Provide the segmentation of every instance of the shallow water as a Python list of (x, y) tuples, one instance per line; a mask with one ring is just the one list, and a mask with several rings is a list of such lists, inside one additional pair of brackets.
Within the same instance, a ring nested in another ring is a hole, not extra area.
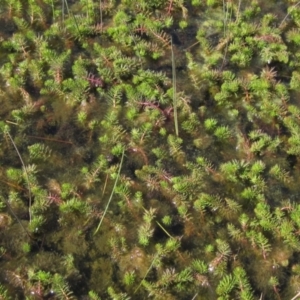
[[(235, 299), (292, 299), (299, 291), (299, 167), (299, 105), (297, 98), (299, 92), (298, 55), (299, 8), (287, 1), (266, 3), (234, 1), (221, 3), (211, 1), (197, 5), (197, 1), (180, 2), (108, 1), (80, 1), (76, 2), (40, 1), (36, 3), (6, 0), (0, 6), (0, 81), (1, 121), (0, 173), (1, 195), (0, 230), (0, 294), (3, 299)], [(178, 137), (174, 126), (177, 121), (179, 129)], [(175, 60), (171, 55), (171, 36)], [(176, 99), (172, 92), (176, 84)]]

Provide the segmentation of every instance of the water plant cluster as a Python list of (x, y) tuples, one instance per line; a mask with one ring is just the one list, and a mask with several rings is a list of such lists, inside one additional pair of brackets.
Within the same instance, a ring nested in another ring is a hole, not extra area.
[(160, 0), (77, 0), (1, 0), (0, 5), (0, 242), (0, 299), (165, 299), (244, 299), (300, 299), (300, 161), (300, 63), (300, 6), (293, 0), (274, 1)]

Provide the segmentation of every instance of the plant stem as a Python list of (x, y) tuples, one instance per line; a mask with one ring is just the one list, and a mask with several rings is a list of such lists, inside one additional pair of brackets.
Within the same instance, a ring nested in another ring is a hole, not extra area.
[[(78, 32), (79, 36), (81, 35), (80, 32), (76, 19), (73, 13), (70, 13), (69, 8), (67, 1), (68, 0), (64, 0), (63, 3), (63, 4), (65, 3), (68, 15), (69, 15), (71, 14), (74, 21), (74, 23)], [(63, 12), (62, 10), (62, 14), (64, 14), (64, 10)], [(64, 15), (63, 16), (63, 22), (64, 20)], [(64, 8), (64, 5), (63, 6)]]
[(29, 178), (26, 167), (18, 149), (11, 136), (9, 132), (7, 131), (6, 133), (10, 139), (14, 147), (19, 158), (21, 162), (26, 176), (28, 189), (29, 205), (29, 222), (31, 222), (31, 206), (32, 202), (31, 191), (29, 180)]
[(53, 19), (53, 24), (55, 21), (55, 13), (53, 0), (51, 2), (52, 11)]
[(101, 226), (103, 220), (106, 214), (111, 201), (114, 194), (115, 189), (119, 178), (123, 162), (124, 154), (125, 150), (123, 149), (121, 160), (119, 167), (118, 173), (116, 178), (115, 181), (110, 197), (106, 206), (103, 214), (101, 218), (97, 228), (94, 233), (94, 235), (98, 232)]
[(19, 218), (17, 216), (12, 208), (9, 203), (8, 200), (4, 199), (6, 204), (10, 211), (17, 221), (22, 228), (28, 236), (30, 239), (34, 240), (34, 239), (27, 230), (21, 222)]
[(102, 7), (102, 2), (103, 1), (99, 0), (99, 8), (100, 18), (101, 32), (103, 32), (103, 22)]
[(291, 300), (296, 300), (299, 296), (300, 298), (300, 292), (296, 294)]
[(196, 298), (198, 295), (198, 293), (196, 293), (191, 300), (197, 299)]
[(298, 2), (293, 6), (292, 7), (290, 11), (289, 11), (281, 22), (278, 27), (280, 28), (284, 22), (291, 13), (300, 3), (300, 1)]
[(135, 294), (139, 289), (145, 279), (152, 268), (154, 264), (156, 259), (159, 255), (158, 252), (154, 257), (151, 263), (151, 264), (147, 270), (146, 273), (138, 286), (135, 290), (133, 294)]
[(61, 143), (73, 145), (73, 143), (69, 141), (67, 141), (56, 139), (50, 138), (46, 138), (38, 136), (35, 136), (27, 135), (27, 137), (37, 139), (43, 140), (56, 142)]
[(176, 71), (175, 60), (174, 55), (172, 37), (171, 39), (171, 45), (172, 63), (172, 72), (173, 90), (173, 103), (174, 115), (175, 131), (177, 137), (179, 135), (178, 124), (177, 106), (176, 89)]
[(162, 225), (157, 221), (156, 222), (161, 229), (172, 239), (174, 239)]

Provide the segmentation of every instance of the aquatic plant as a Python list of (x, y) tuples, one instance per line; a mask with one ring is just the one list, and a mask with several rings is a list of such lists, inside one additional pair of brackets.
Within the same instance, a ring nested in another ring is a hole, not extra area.
[[(0, 295), (5, 298), (43, 298), (72, 299), (83, 298), (138, 299), (150, 297), (160, 299), (255, 299), (296, 299), (299, 295), (299, 244), (300, 210), (297, 202), (298, 188), (299, 121), (300, 113), (297, 97), (299, 89), (299, 5), (290, 1), (281, 1), (283, 11), (261, 2), (223, 1), (105, 1), (81, 0), (76, 2), (47, 0), (35, 1), (4, 0), (0, 3), (1, 47), (0, 88), (1, 101), (0, 236), (0, 257), (4, 274), (0, 279)], [(16, 259), (21, 268), (14, 268)]]

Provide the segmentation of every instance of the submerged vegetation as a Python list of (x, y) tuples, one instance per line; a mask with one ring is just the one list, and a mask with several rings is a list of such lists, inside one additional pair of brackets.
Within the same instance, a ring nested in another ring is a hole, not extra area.
[(300, 299), (300, 161), (300, 104), (298, 99), (300, 91), (300, 5), (294, 0), (271, 1), (129, 0), (1, 0), (0, 5), (0, 186), (0, 299), (196, 299), (291, 300)]

